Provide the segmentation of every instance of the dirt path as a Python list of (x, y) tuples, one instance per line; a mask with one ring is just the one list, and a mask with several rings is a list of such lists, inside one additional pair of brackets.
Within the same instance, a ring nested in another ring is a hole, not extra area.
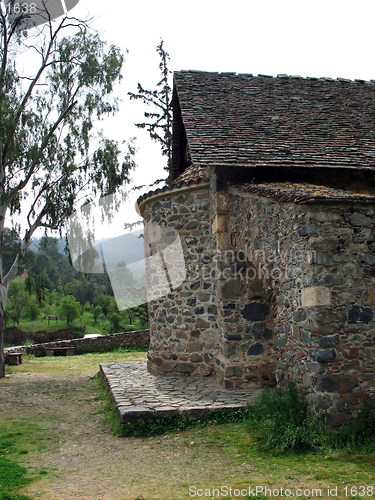
[[(375, 462), (372, 456), (329, 454), (316, 454), (276, 456), (259, 453), (245, 427), (234, 425), (195, 429), (166, 436), (143, 439), (119, 438), (112, 434), (101, 411), (103, 403), (98, 399), (99, 391), (98, 379), (92, 378), (98, 370), (98, 362), (137, 361), (145, 358), (145, 354), (126, 354), (105, 353), (98, 355), (74, 356), (55, 358), (29, 358), (22, 366), (13, 368), (13, 373), (0, 381), (0, 431), (19, 433), (19, 451), (15, 459), (37, 478), (21, 491), (35, 500), (170, 500), (189, 499), (189, 486), (205, 489), (226, 486), (237, 488), (249, 485), (264, 485), (288, 488), (321, 488), (326, 492), (328, 487), (339, 485), (341, 494), (336, 498), (344, 500), (344, 485), (374, 485)], [(41, 469), (46, 469), (47, 475), (40, 475)]]
[[(44, 442), (44, 449), (32, 451), (24, 462), (25, 466), (31, 469), (46, 468), (50, 471), (48, 475), (24, 488), (22, 492), (35, 499), (50, 500), (80, 500), (159, 499), (188, 498), (188, 485), (207, 483), (209, 476), (230, 483), (234, 470), (228, 470), (226, 459), (209, 447), (198, 450), (181, 435), (144, 439), (119, 438), (111, 434), (100, 411), (102, 403), (97, 400), (98, 383), (93, 378), (95, 369), (82, 373), (71, 372), (53, 373), (15, 373), (5, 379), (0, 385), (1, 414), (13, 419), (34, 421)], [(238, 464), (238, 473), (243, 474), (243, 468)]]

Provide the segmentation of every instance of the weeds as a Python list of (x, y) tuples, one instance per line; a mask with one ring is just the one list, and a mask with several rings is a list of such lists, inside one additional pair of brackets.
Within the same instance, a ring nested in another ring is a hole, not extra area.
[(197, 417), (181, 414), (181, 415), (166, 417), (152, 417), (145, 419), (138, 419), (135, 421), (122, 424), (121, 435), (129, 437), (149, 437), (174, 432), (182, 431), (198, 427), (204, 427), (210, 425), (215, 425), (242, 422), (246, 417), (248, 411), (247, 408), (231, 411), (233, 412), (216, 410), (206, 412)]
[(308, 412), (307, 405), (300, 396), (295, 384), (289, 384), (286, 389), (264, 390), (259, 401), (250, 407), (249, 412), (248, 426), (255, 435), (260, 449), (275, 452), (296, 452), (334, 450), (347, 450), (364, 453), (375, 453), (375, 404), (369, 405), (362, 413), (359, 418), (344, 426), (337, 431), (327, 430), (319, 419), (315, 415)]
[(330, 436), (329, 442), (333, 448), (338, 448), (347, 449), (351, 451), (361, 451), (367, 453), (375, 453), (375, 401), (366, 406), (364, 410), (357, 420), (355, 420), (341, 427), (336, 433), (332, 433)]
[(251, 416), (249, 420), (249, 426), (255, 434), (261, 449), (279, 452), (292, 451), (297, 452), (314, 450), (321, 446), (324, 440), (324, 433), (318, 421), (313, 415), (308, 415), (307, 406), (299, 396), (296, 386), (290, 383), (286, 389), (265, 389), (262, 393), (259, 401), (251, 407)]

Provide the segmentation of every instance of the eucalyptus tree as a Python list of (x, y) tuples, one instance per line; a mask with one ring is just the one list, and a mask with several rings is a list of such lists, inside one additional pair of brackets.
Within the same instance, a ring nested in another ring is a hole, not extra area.
[[(129, 181), (129, 171), (134, 166), (132, 158), (133, 151), (129, 144), (123, 153), (117, 143), (103, 136), (97, 129), (96, 122), (106, 115), (116, 113), (119, 104), (113, 96), (114, 87), (121, 79), (123, 56), (118, 47), (106, 44), (88, 22), (66, 16), (52, 21), (47, 11), (44, 23), (36, 27), (27, 22), (27, 13), (21, 12), (10, 15), (8, 6), (0, 1), (0, 376), (4, 376), (4, 319), (9, 285), (14, 277), (31, 241), (32, 236), (38, 228), (61, 229), (73, 211), (78, 198), (83, 202), (95, 196), (105, 196), (113, 193), (117, 187)], [(6, 220), (16, 220), (14, 228), (21, 235), (16, 256), (9, 269), (3, 273), (4, 232)]]

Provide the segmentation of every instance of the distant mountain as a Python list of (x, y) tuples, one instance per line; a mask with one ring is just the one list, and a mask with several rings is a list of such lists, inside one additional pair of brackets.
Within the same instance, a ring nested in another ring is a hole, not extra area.
[[(33, 238), (30, 247), (28, 248), (36, 254), (39, 250), (39, 246), (42, 239), (43, 238)], [(65, 254), (66, 240), (65, 236), (61, 238), (55, 238), (58, 239), (58, 249), (60, 253)]]
[[(118, 263), (123, 262), (127, 265), (144, 259), (144, 239), (135, 233), (129, 233), (113, 238), (107, 238), (99, 240), (94, 244), (94, 247), (100, 255), (104, 256), (105, 265), (110, 266), (117, 265)], [(58, 248), (60, 253), (65, 254), (66, 242), (66, 238), (64, 237), (58, 239)], [(34, 238), (30, 247), (33, 252), (38, 253), (41, 238)]]
[(94, 246), (96, 250), (104, 256), (104, 261), (107, 266), (112, 266), (117, 264), (123, 262), (127, 265), (137, 262), (144, 259), (144, 239), (133, 233), (129, 233), (114, 238), (99, 240)]

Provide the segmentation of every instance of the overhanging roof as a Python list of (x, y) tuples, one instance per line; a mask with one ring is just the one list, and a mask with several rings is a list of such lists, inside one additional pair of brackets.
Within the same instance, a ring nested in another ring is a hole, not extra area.
[(186, 165), (176, 162), (176, 155), (181, 154), (181, 147), (176, 132), (186, 134), (192, 164), (201, 167), (215, 166), (264, 167), (290, 167), (375, 169), (375, 86), (374, 82), (292, 77), (284, 76), (274, 77), (188, 71), (174, 73), (174, 105), (175, 111), (174, 158), (171, 176), (172, 180), (182, 173)]

